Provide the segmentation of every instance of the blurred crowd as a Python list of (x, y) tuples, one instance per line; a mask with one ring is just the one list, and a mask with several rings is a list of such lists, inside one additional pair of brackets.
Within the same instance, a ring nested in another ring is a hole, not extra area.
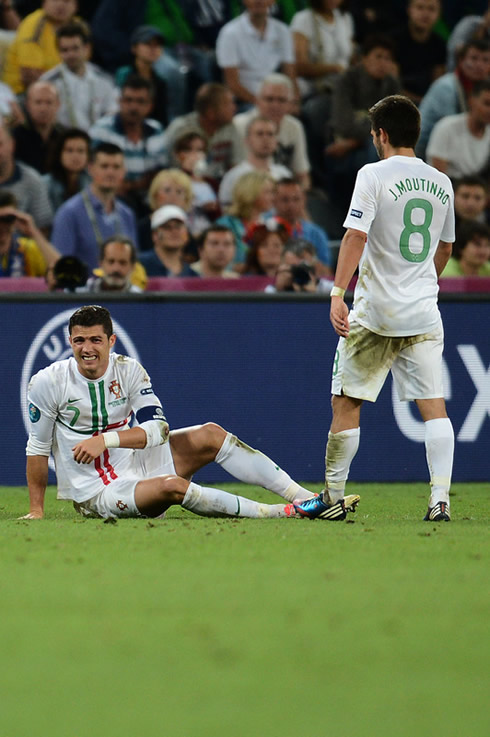
[(140, 292), (166, 278), (227, 280), (227, 289), (239, 288), (244, 279), (270, 292), (284, 291), (329, 293), (334, 278), (338, 248), (357, 170), (378, 157), (371, 141), (368, 109), (385, 95), (404, 93), (419, 106), (422, 124), (417, 155), (448, 175), (454, 183), (457, 232), (453, 255), (441, 277), (490, 276), (489, 177), (490, 139), (490, 4), (485, 0), (241, 0), (141, 0), (136, 4), (117, 0), (0, 0), (0, 277), (11, 279), (29, 276), (44, 277), (50, 289), (89, 292)]

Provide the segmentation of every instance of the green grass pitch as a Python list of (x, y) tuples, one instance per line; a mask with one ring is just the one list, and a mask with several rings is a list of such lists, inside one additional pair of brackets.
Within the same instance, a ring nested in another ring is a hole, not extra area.
[[(489, 683), (489, 486), (482, 484), (455, 484), (450, 525), (421, 522), (428, 501), (425, 484), (349, 484), (349, 491), (361, 493), (361, 502), (350, 524), (300, 520), (217, 520), (196, 517), (175, 507), (163, 521), (125, 520), (112, 524), (79, 518), (68, 504), (55, 501), (53, 488), (48, 491), (46, 520), (30, 522), (15, 519), (27, 511), (27, 490), (0, 487), (0, 737), (486, 737), (490, 734)], [(230, 483), (226, 489), (274, 503), (273, 495)]]

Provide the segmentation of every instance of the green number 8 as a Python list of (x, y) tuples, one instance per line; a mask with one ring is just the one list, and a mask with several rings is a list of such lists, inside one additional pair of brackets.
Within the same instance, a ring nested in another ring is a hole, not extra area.
[[(408, 201), (404, 209), (403, 220), (405, 226), (401, 234), (399, 245), (401, 254), (407, 261), (414, 262), (421, 262), (425, 260), (430, 250), (431, 240), (429, 229), (433, 218), (433, 208), (430, 201), (418, 198), (415, 198)], [(423, 241), (423, 248), (419, 253), (413, 252), (410, 248), (410, 238), (415, 233), (421, 234)], [(421, 208), (425, 214), (424, 222), (418, 225), (414, 224), (412, 220), (412, 213), (415, 208)]]

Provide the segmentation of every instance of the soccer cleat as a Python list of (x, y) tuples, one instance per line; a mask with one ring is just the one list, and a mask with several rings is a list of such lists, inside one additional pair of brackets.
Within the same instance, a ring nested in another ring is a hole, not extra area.
[(424, 521), (437, 522), (443, 521), (448, 522), (450, 521), (449, 505), (445, 502), (436, 502), (436, 505), (433, 507), (429, 507), (427, 512), (424, 518)]
[(348, 495), (341, 500), (333, 504), (327, 504), (324, 500), (323, 493), (315, 497), (295, 504), (296, 511), (300, 516), (312, 519), (318, 518), (333, 521), (341, 521), (346, 519), (347, 512), (355, 512), (358, 503), (360, 499), (359, 495)]

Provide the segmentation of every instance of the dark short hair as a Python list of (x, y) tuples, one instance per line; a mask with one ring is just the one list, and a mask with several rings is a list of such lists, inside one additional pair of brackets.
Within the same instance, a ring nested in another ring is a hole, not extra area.
[(6, 207), (10, 206), (17, 207), (17, 201), (14, 193), (8, 190), (4, 190), (0, 189), (0, 207)]
[(58, 43), (60, 38), (70, 38), (79, 37), (84, 44), (89, 44), (92, 40), (89, 26), (82, 21), (76, 21), (74, 20), (59, 27), (56, 31), (56, 38)]
[(488, 40), (482, 39), (473, 38), (470, 39), (460, 47), (456, 54), (456, 59), (458, 63), (466, 56), (467, 52), (471, 49), (476, 49), (482, 53), (490, 51), (490, 44)]
[(90, 157), (91, 162), (95, 161), (96, 157), (100, 153), (113, 156), (118, 155), (124, 156), (124, 152), (118, 145), (108, 142), (100, 142), (91, 150)]
[(395, 58), (395, 44), (391, 38), (387, 35), (378, 33), (367, 35), (362, 44), (361, 52), (362, 56), (368, 55), (373, 49), (380, 48), (389, 51), (392, 57)]
[(202, 140), (205, 144), (206, 150), (208, 147), (208, 140), (205, 135), (197, 130), (190, 129), (178, 136), (175, 141), (173, 148), (173, 153), (179, 153), (188, 150), (190, 144), (193, 140), (198, 139)]
[(466, 175), (457, 179), (453, 181), (453, 188), (455, 193), (461, 186), (474, 186), (481, 187), (487, 193), (488, 187), (488, 183), (482, 176), (474, 174), (476, 175)]
[(150, 80), (143, 77), (137, 74), (130, 74), (124, 81), (121, 86), (121, 93), (126, 89), (141, 90), (147, 90), (151, 98), (153, 98), (155, 94), (155, 89), (153, 84)]
[(229, 90), (224, 84), (217, 82), (210, 82), (202, 85), (197, 91), (194, 102), (194, 109), (199, 114), (205, 114), (207, 110), (219, 104), (222, 98)]
[(133, 265), (136, 261), (136, 249), (134, 244), (132, 240), (128, 237), (124, 235), (115, 234), (107, 238), (101, 243), (100, 250), (100, 260), (103, 260), (107, 246), (112, 243), (117, 243), (123, 245), (127, 245), (130, 249), (130, 260)]
[(490, 226), (482, 222), (474, 220), (463, 220), (457, 230), (456, 239), (454, 245), (454, 257), (459, 260), (464, 250), (469, 242), (476, 238), (478, 240), (483, 238), (490, 239)]
[(52, 176), (56, 179), (66, 184), (66, 173), (62, 165), (61, 160), (64, 146), (67, 141), (79, 139), (85, 141), (87, 145), (87, 151), (90, 157), (90, 150), (92, 142), (90, 137), (85, 130), (77, 128), (67, 128), (60, 133), (51, 154), (48, 158), (49, 170)]
[(69, 322), (69, 333), (71, 336), (74, 326), (91, 327), (97, 325), (101, 325), (109, 339), (114, 332), (110, 313), (107, 309), (98, 305), (85, 305), (74, 312), (71, 316)]
[(402, 95), (391, 95), (382, 99), (369, 109), (369, 114), (373, 131), (377, 134), (382, 129), (388, 134), (390, 145), (396, 148), (405, 147), (414, 149), (420, 134), (420, 114), (418, 108), (409, 98)]
[(490, 91), (490, 79), (486, 77), (486, 79), (475, 81), (471, 89), (470, 96), (472, 97), (479, 96), (481, 93)]
[(203, 231), (199, 238), (198, 245), (199, 250), (203, 247), (206, 240), (209, 234), (214, 233), (229, 233), (232, 235), (234, 244), (236, 245), (236, 238), (233, 230), (229, 227), (225, 225), (218, 224), (211, 225)]

